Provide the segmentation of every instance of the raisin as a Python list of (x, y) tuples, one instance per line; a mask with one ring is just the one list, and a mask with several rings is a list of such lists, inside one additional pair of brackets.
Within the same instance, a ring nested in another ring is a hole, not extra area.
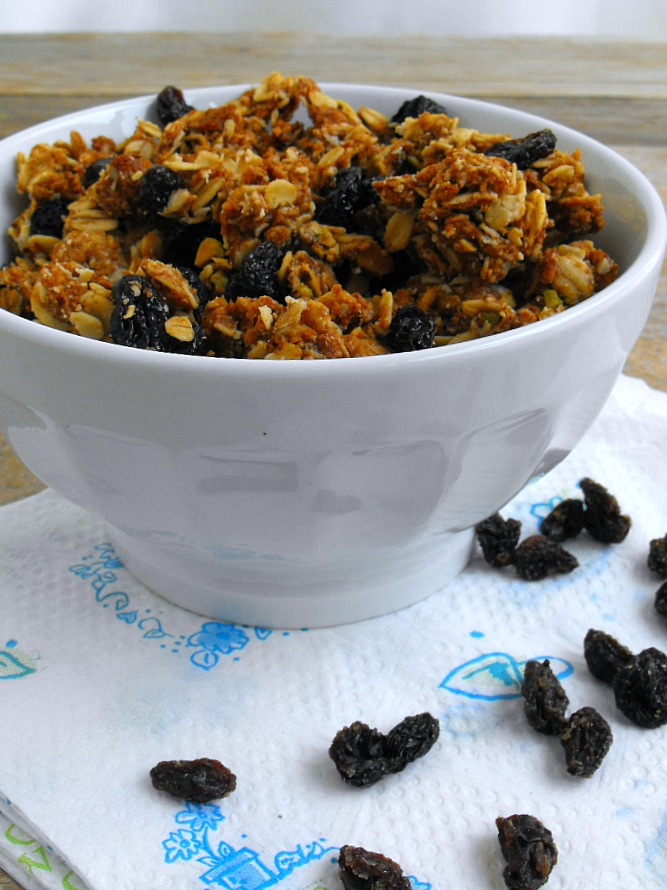
[(194, 109), (185, 101), (183, 93), (178, 87), (167, 85), (158, 93), (156, 101), (156, 109), (158, 118), (163, 126), (176, 120), (184, 115)]
[(219, 225), (209, 222), (190, 224), (177, 223), (164, 234), (162, 260), (167, 263), (177, 266), (194, 267), (197, 253), (201, 242), (208, 237), (220, 239), (221, 235)]
[(398, 759), (404, 766), (425, 755), (432, 747), (438, 739), (440, 728), (439, 721), (426, 711), (425, 713), (407, 717), (393, 728), (387, 735), (385, 744), (386, 750), (389, 755)]
[(613, 740), (612, 732), (607, 720), (592, 707), (583, 707), (569, 716), (561, 737), (561, 741), (565, 754), (568, 773), (574, 776), (590, 778), (599, 767), (610, 748)]
[(535, 534), (523, 540), (515, 550), (514, 561), (517, 573), (523, 580), (536, 581), (557, 573), (568, 573), (574, 570), (579, 564), (576, 557), (561, 547), (559, 543), (543, 535)]
[(511, 292), (516, 302), (517, 309), (525, 304), (527, 299), (526, 295), (530, 292), (534, 273), (525, 263), (521, 263), (520, 265), (511, 269), (503, 279), (503, 287), (507, 287)]
[(199, 314), (213, 296), (213, 294), (204, 283), (196, 269), (190, 266), (174, 264), (175, 266), (185, 279), (190, 286), (196, 293), (198, 300), (197, 314)]
[(192, 760), (183, 760), (161, 761), (149, 771), (152, 783), (156, 789), (167, 792), (173, 796), (197, 803), (203, 803), (227, 796), (236, 789), (236, 777), (230, 770), (217, 760), (206, 758)]
[(667, 617), (667, 580), (656, 591), (654, 603), (655, 610), (661, 615)]
[(524, 709), (529, 725), (538, 732), (548, 735), (561, 735), (566, 723), (565, 715), (569, 702), (567, 695), (560, 682), (553, 672), (548, 660), (541, 662), (531, 660), (526, 663), (521, 689), (524, 700)]
[(41, 235), (59, 238), (63, 237), (64, 220), (68, 212), (68, 202), (60, 197), (42, 201), (35, 209), (32, 215), (30, 223), (30, 235)]
[(603, 682), (611, 683), (619, 669), (630, 662), (634, 654), (627, 648), (610, 635), (596, 629), (589, 629), (584, 639), (584, 656), (589, 670), (592, 675)]
[(476, 530), (476, 537), (481, 547), (484, 558), (492, 566), (501, 568), (513, 563), (515, 551), (519, 540), (521, 529), (521, 523), (517, 520), (511, 518), (507, 519), (502, 518), (500, 514), (496, 513), (477, 525)]
[(397, 771), (398, 759), (394, 756), (388, 755), (386, 751), (386, 736), (378, 730), (360, 721), (356, 721), (338, 731), (331, 744), (328, 752), (343, 780), (354, 787), (367, 787), (377, 782), (385, 776)]
[(112, 159), (111, 157), (104, 157), (93, 162), (85, 169), (83, 181), (83, 185), (86, 190), (97, 182), (106, 168), (110, 163)]
[(184, 187), (183, 179), (178, 173), (163, 165), (154, 165), (145, 172), (140, 181), (138, 199), (140, 208), (147, 213), (157, 214), (163, 211), (166, 207), (173, 192)]
[(238, 271), (231, 276), (224, 295), (229, 300), (235, 300), (239, 297), (257, 298), (263, 296), (268, 296), (282, 303), (284, 296), (283, 290), (278, 278), (277, 274), (283, 259), (283, 252), (271, 242), (265, 241), (249, 253), (244, 258)]
[(394, 352), (401, 352), (416, 351), (430, 348), (434, 346), (435, 322), (431, 316), (416, 306), (406, 305), (398, 309), (391, 322), (385, 338), (386, 345)]
[(648, 568), (659, 575), (660, 577), (667, 578), (667, 534), (664, 537), (651, 540), (649, 547), (649, 553), (647, 561)]
[[(394, 292), (406, 286), (408, 279), (414, 275), (419, 275), (422, 270), (419, 264), (418, 258), (407, 249), (392, 253), (392, 269), (384, 275), (369, 280), (368, 292), (374, 294), (380, 293), (383, 289)], [(354, 274), (354, 266), (351, 273)]]
[(652, 647), (644, 650), (635, 656), (618, 670), (613, 679), (612, 687), (614, 692), (616, 704), (620, 711), (635, 724), (643, 728), (657, 728), (667, 723), (667, 655)]
[(526, 169), (538, 160), (546, 157), (554, 151), (556, 144), (556, 137), (550, 129), (543, 129), (519, 139), (506, 140), (496, 143), (487, 149), (484, 154), (488, 156), (499, 157), (515, 164), (520, 169)]
[(402, 122), (409, 118), (417, 118), (423, 113), (447, 115), (447, 111), (442, 105), (431, 99), (423, 95), (419, 95), (402, 103), (398, 110), (391, 119), (391, 123), (397, 124)]
[(567, 499), (556, 505), (553, 509), (542, 521), (540, 525), (540, 533), (553, 540), (561, 542), (567, 539), (576, 537), (582, 532), (584, 525), (584, 506), (582, 501), (577, 499)]
[(328, 752), (343, 780), (354, 787), (367, 787), (377, 782), (387, 775), (400, 772), (410, 763), (426, 754), (437, 740), (439, 733), (439, 723), (431, 714), (425, 713), (405, 718), (386, 735), (358, 720), (340, 730), (333, 739)]
[(585, 528), (592, 537), (601, 542), (611, 544), (620, 543), (627, 536), (632, 522), (629, 517), (621, 514), (619, 505), (615, 497), (603, 486), (589, 478), (583, 478), (579, 483), (584, 495), (585, 504), (584, 521)]
[(167, 335), (165, 343), (165, 351), (173, 354), (188, 355), (200, 355), (205, 353), (208, 347), (208, 343), (203, 330), (195, 318), (191, 318), (190, 320), (194, 335), (192, 340), (186, 341)]
[(503, 872), (503, 877), (508, 890), (536, 890), (547, 882), (558, 858), (558, 852), (551, 832), (535, 817), (525, 814), (517, 814), (507, 817), (497, 817), (496, 822), (499, 842), (502, 854), (507, 864)]
[(110, 321), (109, 330), (110, 339), (117, 344), (138, 348), (165, 351), (167, 347), (167, 335), (165, 329), (165, 323), (169, 315), (168, 306), (150, 282), (145, 277), (137, 275), (126, 275), (113, 285), (111, 294), (114, 305)]
[(378, 202), (378, 197), (372, 186), (370, 179), (365, 176), (361, 168), (356, 166), (352, 166), (340, 170), (335, 177), (333, 187), (326, 195), (322, 204), (316, 214), (317, 221), (326, 225), (347, 227), (356, 213), (374, 203)]
[(346, 845), (340, 848), (338, 861), (340, 878), (345, 890), (411, 890), (412, 884), (404, 874), (402, 868), (395, 862), (382, 854), (368, 851), (361, 847)]

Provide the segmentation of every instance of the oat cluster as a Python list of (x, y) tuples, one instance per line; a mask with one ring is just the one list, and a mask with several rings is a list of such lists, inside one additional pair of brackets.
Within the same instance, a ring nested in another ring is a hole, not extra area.
[(274, 74), (221, 107), (195, 109), (182, 102), (176, 119), (156, 123), (139, 119), (133, 133), (118, 144), (102, 134), (88, 143), (77, 133), (52, 145), (40, 144), (18, 157), (17, 185), (28, 204), (9, 229), (16, 258), (0, 270), (0, 307), (38, 322), (87, 337), (169, 352), (241, 358), (300, 359), (354, 357), (451, 344), (516, 328), (562, 311), (604, 288), (619, 273), (615, 262), (590, 240), (603, 224), (601, 197), (587, 193), (580, 153), (568, 154), (550, 145), (518, 165), (504, 146), (519, 134), (482, 134), (427, 100), (390, 118), (370, 108), (355, 108), (324, 93), (312, 79)]

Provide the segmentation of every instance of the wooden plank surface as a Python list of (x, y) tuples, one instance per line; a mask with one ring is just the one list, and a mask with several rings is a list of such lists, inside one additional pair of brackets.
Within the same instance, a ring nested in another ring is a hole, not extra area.
[(662, 145), (667, 127), (667, 69), (664, 45), (648, 43), (614, 43), (546, 38), (489, 41), (417, 37), (351, 40), (343, 38), (320, 39), (307, 34), (231, 35), (170, 33), (159, 35), (22, 35), (0, 36), (0, 136), (36, 121), (115, 98), (155, 92), (169, 82), (184, 88), (229, 83), (254, 82), (273, 70), (310, 76), (318, 80), (388, 84), (501, 100), (509, 105), (551, 117), (606, 141)]
[[(667, 49), (663, 44), (536, 38), (517, 40), (472, 40), (410, 37), (391, 39), (318, 38), (308, 34), (234, 35), (208, 34), (90, 34), (86, 35), (0, 35), (0, 138), (53, 116), (130, 95), (153, 93), (169, 82), (188, 87), (256, 81), (273, 70), (310, 76), (316, 80), (394, 84), (420, 91), (434, 90), (489, 99), (558, 120), (608, 143), (644, 171), (667, 203)], [(665, 266), (653, 310), (643, 333), (629, 359), (626, 371), (667, 392), (667, 270)], [(41, 485), (0, 440), (0, 505), (40, 490)], [(0, 890), (14, 890), (19, 886), (0, 870)]]
[(664, 44), (536, 37), (518, 39), (472, 40), (408, 36), (395, 38), (370, 37), (353, 40), (346, 37), (323, 39), (309, 34), (163, 34), (31, 35), (3, 36), (0, 63), (2, 91), (22, 95), (40, 94), (69, 95), (75, 90), (86, 95), (134, 94), (178, 79), (190, 86), (240, 82), (256, 79), (273, 70), (347, 82), (389, 83), (443, 89), (462, 95), (479, 94), (501, 96), (614, 96), (657, 99), (667, 98)]

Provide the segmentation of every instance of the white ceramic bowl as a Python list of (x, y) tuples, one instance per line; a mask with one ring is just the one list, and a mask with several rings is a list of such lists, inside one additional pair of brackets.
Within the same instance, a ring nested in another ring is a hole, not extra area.
[[(549, 471), (571, 451), (600, 411), (646, 321), (655, 292), (666, 242), (665, 212), (657, 193), (640, 172), (611, 150), (580, 134), (526, 113), (468, 99), (430, 93), (467, 126), (519, 136), (550, 125), (564, 150), (582, 149), (589, 191), (603, 194), (607, 226), (596, 241), (618, 260), (624, 272), (608, 289), (556, 317), (486, 339), (418, 352), (342, 360), (267, 362), (158, 354), (87, 340), (0, 311), (0, 423), (4, 435), (30, 469), (57, 492), (104, 518), (127, 569), (145, 584), (184, 607), (230, 622), (277, 627), (319, 626), (359, 620), (406, 606), (443, 587), (468, 562), (475, 524), (503, 506), (532, 479)], [(119, 138), (132, 132), (137, 117), (151, 117), (152, 96), (73, 113), (0, 141), (0, 181), (3, 230), (18, 212), (14, 183), (15, 154), (39, 142), (68, 137), (73, 128), (87, 138), (103, 133)], [(415, 91), (322, 83), (329, 94), (391, 114)], [(198, 108), (230, 100), (243, 86), (188, 91), (185, 98)]]

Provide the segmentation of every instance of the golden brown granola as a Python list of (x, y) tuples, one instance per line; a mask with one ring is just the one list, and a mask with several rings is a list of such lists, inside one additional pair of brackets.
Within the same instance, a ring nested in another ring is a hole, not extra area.
[[(274, 73), (230, 102), (215, 108), (194, 109), (163, 125), (141, 119), (128, 137), (117, 143), (102, 134), (88, 143), (76, 132), (52, 145), (40, 144), (18, 157), (17, 187), (27, 204), (8, 229), (16, 251), (13, 262), (0, 269), (0, 308), (65, 331), (132, 346), (223, 357), (275, 359), (314, 359), (364, 356), (480, 338), (541, 320), (586, 299), (612, 282), (618, 273), (617, 263), (589, 240), (603, 225), (601, 198), (587, 193), (581, 156), (551, 146), (519, 166), (496, 149), (512, 136), (479, 132), (438, 108), (391, 118), (371, 108), (356, 108), (323, 92), (313, 80)], [(429, 330), (429, 338), (413, 342), (397, 329), (401, 319)], [(160, 327), (144, 338), (146, 324)]]

